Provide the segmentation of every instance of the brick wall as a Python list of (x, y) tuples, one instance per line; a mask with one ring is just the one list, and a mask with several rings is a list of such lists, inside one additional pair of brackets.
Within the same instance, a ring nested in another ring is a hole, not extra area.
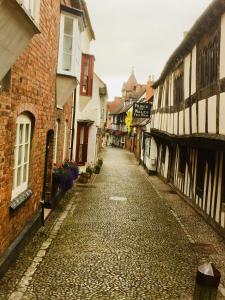
[[(58, 117), (61, 121), (60, 123), (64, 126), (64, 120), (67, 119), (70, 125), (71, 111), (71, 100), (66, 104), (63, 111), (56, 110), (56, 76), (58, 48), (60, 13), (60, 0), (41, 0), (40, 21), (40, 27), (41, 33), (34, 37), (25, 51), (21, 55), (12, 69), (11, 78), (11, 88), (9, 93), (1, 92), (0, 95), (0, 216), (1, 220), (0, 225), (0, 253), (1, 255), (22, 230), (27, 223), (37, 211), (42, 192), (45, 157), (46, 137), (49, 130), (55, 130), (55, 122)], [(33, 192), (33, 196), (29, 199), (19, 208), (13, 213), (9, 210), (12, 190), (14, 157), (13, 152), (16, 134), (16, 117), (23, 112), (29, 112), (33, 119), (33, 135), (30, 159), (29, 178), (29, 186)], [(62, 154), (62, 149), (60, 148), (59, 159)], [(64, 142), (59, 142), (61, 148)], [(61, 129), (61, 133), (64, 134), (64, 129)], [(68, 143), (70, 130), (68, 130)]]

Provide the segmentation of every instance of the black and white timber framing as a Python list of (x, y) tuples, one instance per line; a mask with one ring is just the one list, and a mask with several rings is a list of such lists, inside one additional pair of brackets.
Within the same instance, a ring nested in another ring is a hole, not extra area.
[(152, 114), (151, 136), (150, 171), (156, 172), (170, 183), (205, 217), (225, 235), (225, 226), (225, 0), (214, 0), (193, 26), (182, 42), (169, 59), (160, 77), (154, 85), (155, 90)]

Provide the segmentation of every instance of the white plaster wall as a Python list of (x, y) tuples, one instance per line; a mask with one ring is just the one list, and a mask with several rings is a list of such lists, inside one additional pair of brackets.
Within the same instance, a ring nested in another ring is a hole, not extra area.
[(168, 174), (169, 160), (169, 149), (166, 145), (166, 153), (165, 158), (164, 173), (164, 177), (167, 178)]
[(219, 118), (220, 122), (219, 123), (219, 133), (225, 135), (225, 93), (222, 93), (220, 96), (220, 101)]
[(151, 144), (150, 159), (149, 165), (147, 166), (150, 171), (156, 171), (157, 163), (157, 145), (154, 138), (152, 136), (151, 140)]
[(158, 105), (158, 93), (159, 87), (155, 89), (154, 92), (153, 108), (154, 110), (157, 109)]
[(178, 113), (174, 113), (174, 134), (177, 135), (178, 133)]
[(96, 143), (97, 127), (94, 125), (92, 125), (89, 129), (88, 146), (88, 147), (87, 164), (91, 163), (95, 163), (96, 161)]
[(190, 109), (188, 108), (186, 109), (185, 110), (185, 134), (188, 135), (190, 134), (190, 114), (189, 116)]
[(199, 100), (198, 106), (199, 104), (198, 109), (198, 125), (199, 123), (198, 132), (201, 133), (205, 133), (206, 129), (205, 124), (206, 126), (206, 100), (201, 100), (200, 102)]
[(184, 125), (183, 127), (184, 122), (183, 124), (184, 119), (184, 115), (183, 111), (180, 111), (179, 114), (179, 135), (183, 135), (184, 133), (184, 127), (183, 129)]
[(173, 106), (174, 102), (174, 92), (173, 94), (174, 86), (174, 79), (173, 81), (174, 77), (174, 75), (172, 72), (171, 79), (171, 84), (170, 99), (170, 105)]
[(171, 127), (171, 134), (174, 134), (174, 113), (173, 113), (169, 115), (171, 116), (171, 121), (170, 123)]
[(223, 14), (221, 20), (221, 35), (220, 48), (221, 46), (220, 51), (220, 77), (221, 79), (225, 77), (225, 14)]
[(86, 54), (90, 54), (90, 43), (91, 41), (89, 35), (87, 31), (87, 29), (85, 29), (81, 34), (81, 52)]
[(190, 54), (186, 56), (184, 60), (184, 99), (187, 99), (189, 96), (189, 88), (190, 70), (191, 54)]
[(168, 132), (168, 120), (169, 114), (166, 113), (165, 116), (165, 131)]
[(73, 160), (77, 159), (76, 158), (76, 153), (77, 137), (77, 122), (79, 113), (78, 112), (78, 106), (77, 104), (79, 103), (80, 87), (80, 86), (79, 83), (76, 89), (76, 101), (75, 114), (74, 131), (73, 149)]
[[(217, 100), (216, 96), (214, 96), (208, 99), (208, 132), (211, 133), (216, 133), (216, 101), (217, 103), (216, 98)], [(224, 115), (223, 118), (224, 120)]]
[(196, 133), (197, 131), (197, 117), (196, 108), (196, 104), (193, 104), (191, 110), (192, 110), (191, 115), (192, 113), (192, 133)]
[(196, 64), (197, 60), (196, 51), (196, 46), (195, 46), (192, 51), (192, 69), (191, 84), (191, 94), (193, 95), (196, 91)]
[[(81, 120), (90, 120), (94, 121), (96, 125), (100, 127), (101, 123), (101, 99), (99, 93), (99, 88), (104, 86), (102, 83), (94, 73), (93, 84), (93, 90), (92, 97), (87, 103), (87, 104), (81, 112), (78, 108), (78, 119)], [(78, 101), (82, 101), (81, 97)]]

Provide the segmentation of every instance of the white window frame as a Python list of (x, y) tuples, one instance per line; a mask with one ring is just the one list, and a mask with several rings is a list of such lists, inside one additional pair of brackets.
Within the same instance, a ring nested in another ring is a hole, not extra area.
[(65, 121), (64, 126), (64, 139), (63, 150), (63, 154), (62, 161), (64, 162), (66, 158), (67, 148), (67, 137), (68, 127), (68, 123), (69, 122)]
[[(59, 43), (58, 64), (58, 73), (75, 77), (79, 77), (81, 62), (81, 51), (80, 47), (81, 31), (79, 24), (79, 22), (78, 17), (75, 16), (65, 12), (63, 12), (62, 14), (61, 12), (60, 27), (60, 36)], [(72, 46), (71, 70), (64, 70), (63, 68), (64, 38), (64, 34), (65, 36), (64, 30), (65, 18), (69, 18), (69, 19), (73, 20), (73, 25)]]
[(59, 129), (59, 121), (56, 121), (55, 128), (55, 141), (54, 150), (54, 154), (53, 163), (55, 164), (57, 163), (58, 149), (58, 145)]
[(30, 16), (34, 20), (38, 23), (39, 23), (39, 18), (40, 4), (40, 0), (19, 0), (25, 9), (26, 11)]
[[(18, 117), (16, 121), (16, 140), (14, 148), (14, 157), (13, 178), (13, 182), (12, 199), (16, 198), (18, 195), (22, 193), (28, 189), (29, 176), (30, 158), (31, 136), (31, 120), (27, 115), (23, 114), (19, 116)], [(17, 179), (18, 181), (18, 170), (21, 169), (20, 173), (21, 179), (20, 183), (18, 185)], [(20, 141), (20, 129), (22, 125), (22, 141)], [(25, 148), (27, 148), (27, 159), (25, 162)], [(19, 163), (19, 151), (22, 151), (20, 159), (21, 160)], [(26, 137), (26, 129), (28, 125), (28, 134)], [(24, 180), (24, 172), (26, 172), (26, 177), (24, 182)], [(27, 166), (26, 170), (25, 166)], [(26, 139), (27, 136), (27, 141)]]

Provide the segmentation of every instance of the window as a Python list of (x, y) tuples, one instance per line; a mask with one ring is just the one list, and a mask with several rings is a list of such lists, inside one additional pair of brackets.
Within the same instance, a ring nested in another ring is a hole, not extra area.
[(158, 103), (158, 108), (162, 107), (161, 106), (162, 100), (163, 90), (163, 86), (162, 84), (159, 88)]
[(217, 34), (213, 39), (203, 46), (205, 47), (199, 51), (199, 66), (200, 88), (203, 88), (208, 86), (212, 84), (216, 81), (218, 80), (219, 66), (219, 38)]
[(56, 121), (55, 130), (55, 138), (54, 153), (54, 157), (53, 161), (56, 165), (57, 161), (58, 148), (58, 144), (59, 128), (59, 121)]
[(67, 152), (67, 139), (68, 125), (67, 120), (64, 124), (64, 137), (63, 152), (63, 161), (65, 161)]
[(71, 71), (72, 69), (72, 59), (73, 41), (73, 19), (65, 16), (64, 19), (64, 23), (63, 42), (63, 50), (62, 69), (65, 71)]
[(168, 107), (169, 103), (169, 79), (166, 80), (166, 84), (165, 99), (165, 107)]
[(58, 65), (58, 73), (72, 76), (76, 77), (79, 75), (80, 67), (81, 56), (80, 47), (80, 37), (79, 20), (74, 16), (66, 13), (61, 15), (60, 30), (59, 53), (58, 58), (59, 56)]
[(27, 115), (23, 114), (17, 118), (16, 127), (16, 140), (14, 150), (14, 157), (13, 180), (13, 185), (12, 198), (16, 197), (23, 192), (28, 188), (29, 165), (30, 148), (31, 144), (31, 120)]
[(93, 79), (94, 63), (94, 56), (83, 54), (82, 56), (81, 75), (81, 92), (80, 90), (81, 95), (88, 96), (92, 96)]
[(184, 77), (183, 72), (180, 72), (175, 75), (174, 84), (174, 105), (177, 106), (184, 101)]

